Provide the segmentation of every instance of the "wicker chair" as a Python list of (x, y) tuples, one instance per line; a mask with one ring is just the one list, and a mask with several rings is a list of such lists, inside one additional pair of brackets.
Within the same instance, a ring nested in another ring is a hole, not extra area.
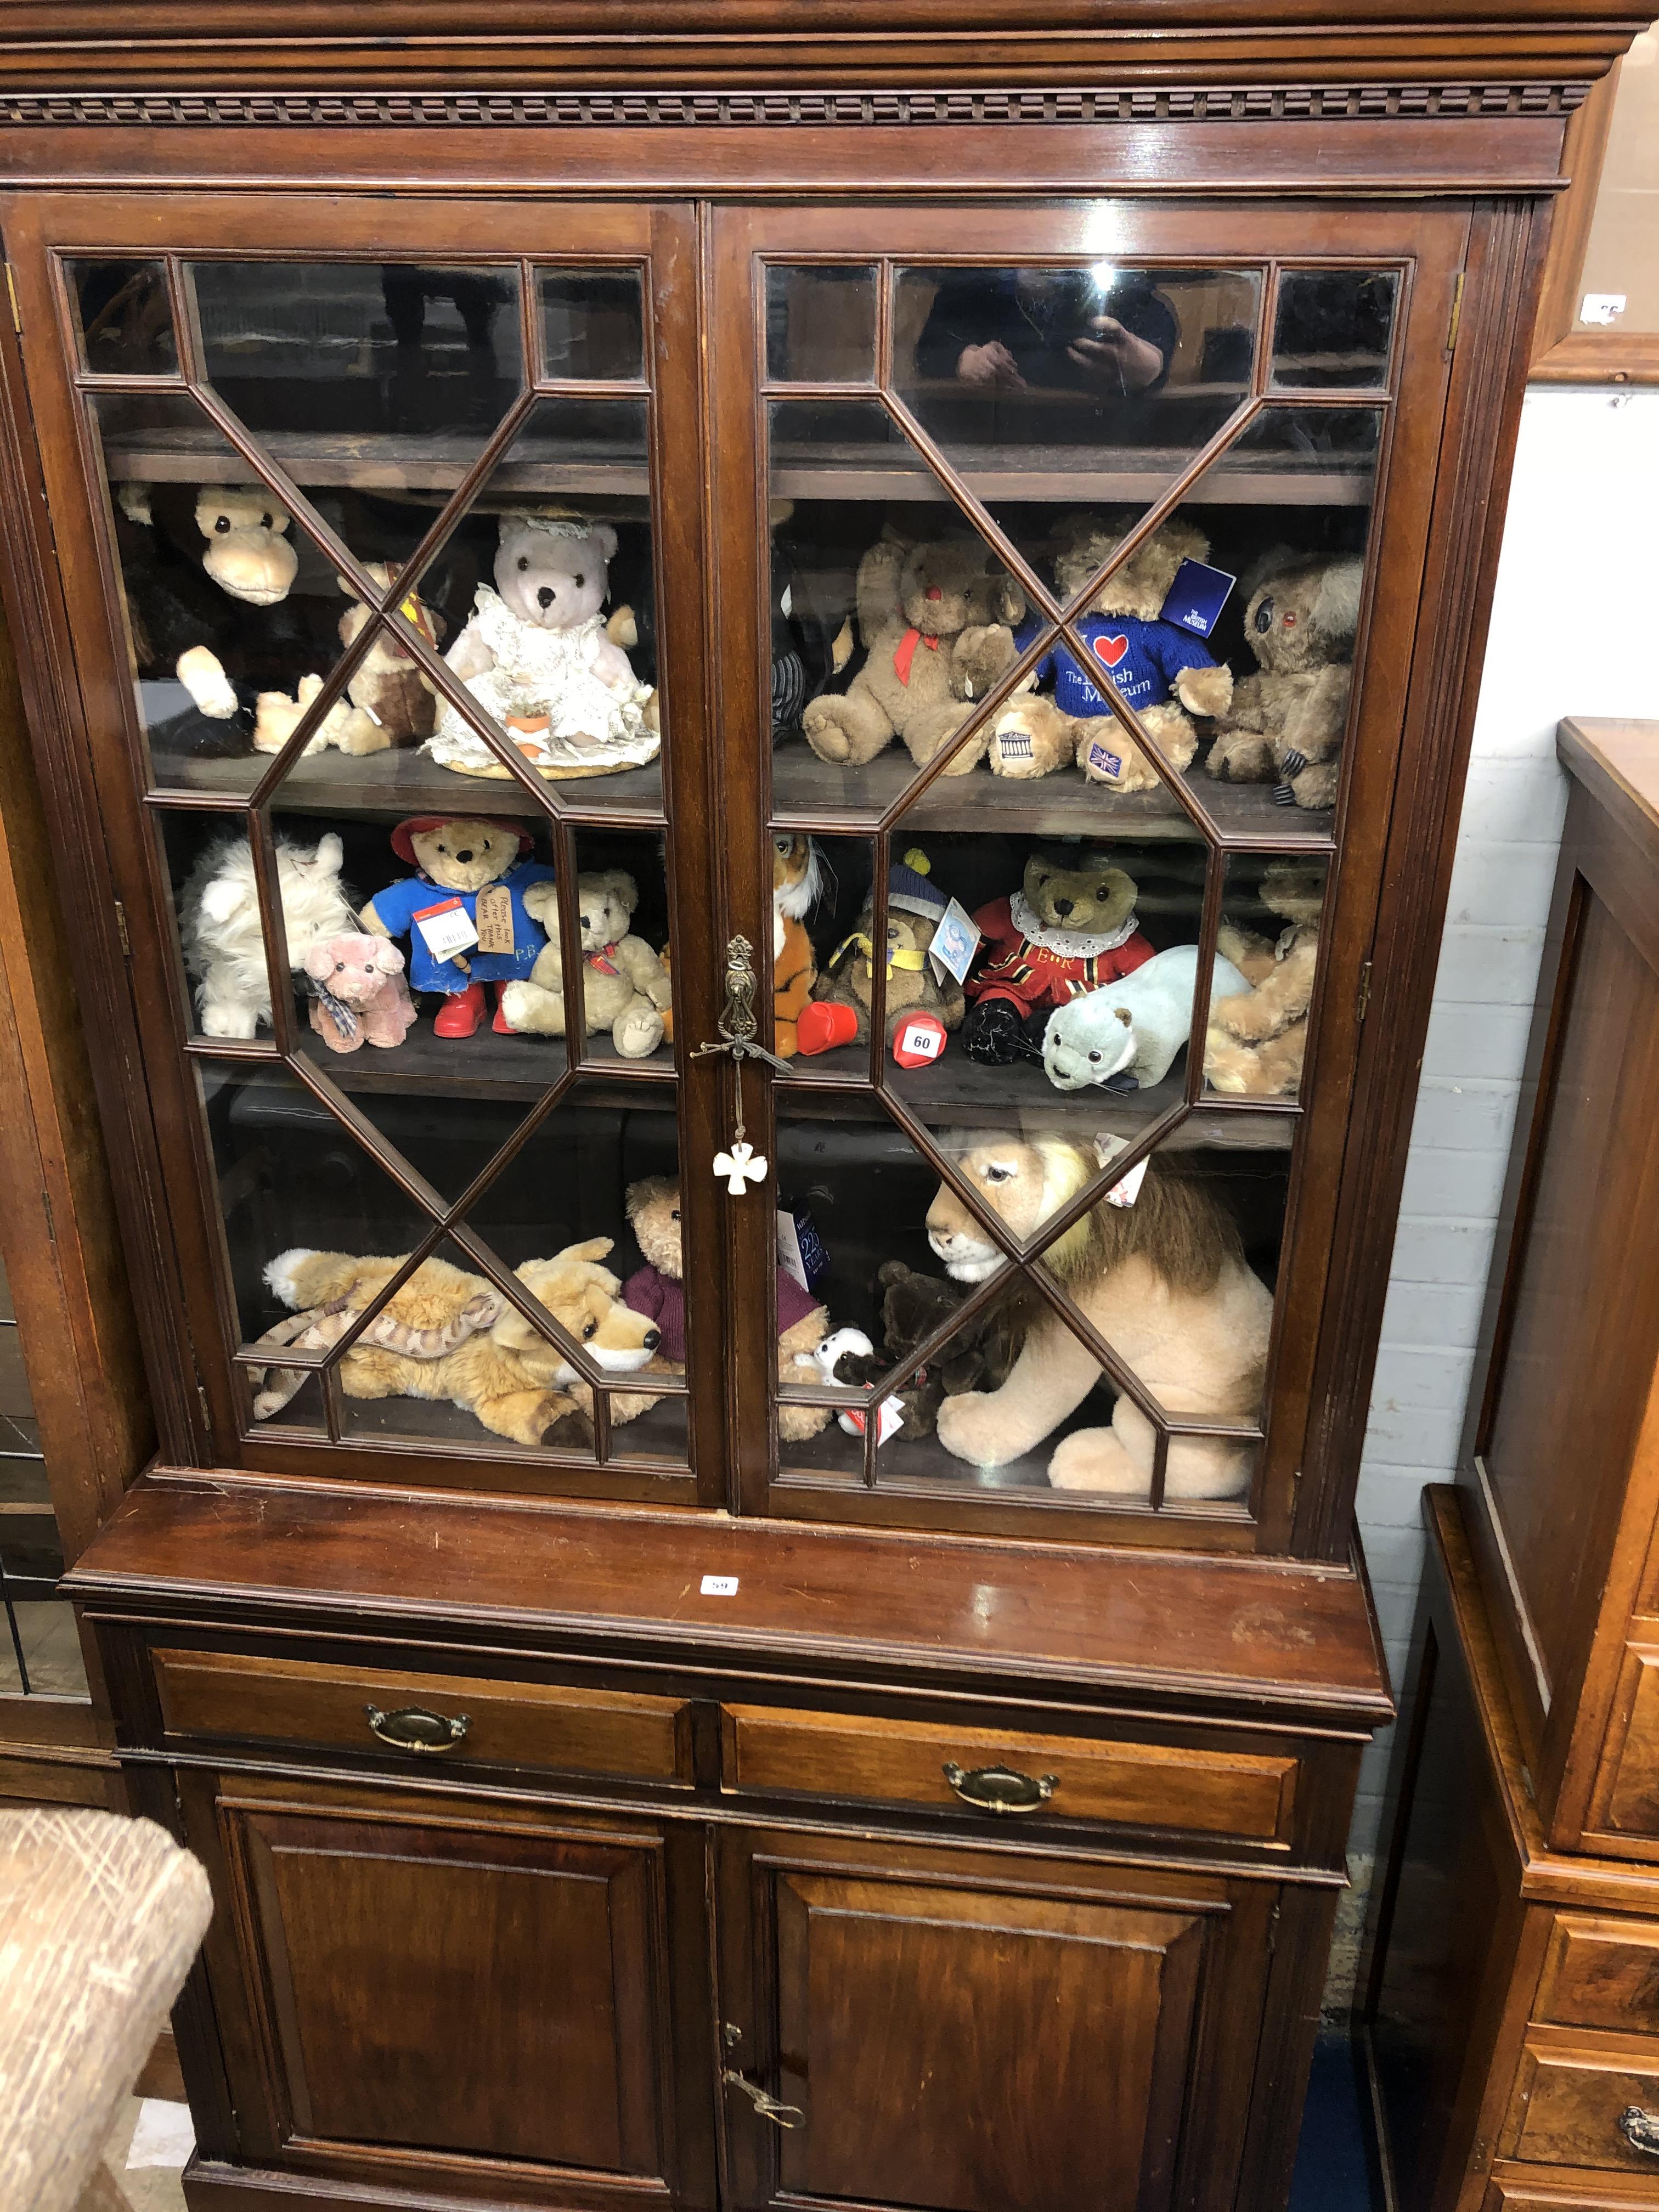
[(125, 2194), (100, 2159), (104, 2145), (195, 1956), (211, 1914), (209, 1881), (199, 1863), (152, 1822), (93, 1811), (30, 1809), (0, 1815), (0, 2206), (22, 2212), (124, 2212)]

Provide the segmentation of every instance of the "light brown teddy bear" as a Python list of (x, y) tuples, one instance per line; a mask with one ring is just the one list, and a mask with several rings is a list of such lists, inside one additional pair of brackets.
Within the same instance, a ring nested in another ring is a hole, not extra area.
[[(585, 1024), (589, 1033), (608, 1031), (622, 1057), (647, 1057), (662, 1042), (672, 994), (669, 976), (647, 942), (629, 933), (629, 925), (640, 897), (633, 878), (618, 868), (579, 876), (577, 891), (583, 957)], [(526, 981), (510, 982), (502, 993), (501, 1012), (509, 1030), (558, 1036), (567, 1034), (556, 885), (543, 882), (525, 892), (526, 910), (545, 930), (547, 940)]]
[[(1161, 615), (1182, 561), (1206, 562), (1209, 542), (1193, 525), (1177, 518), (1161, 526), (1103, 581), (1076, 627), (1115, 688), (1176, 770), (1189, 766), (1199, 742), (1190, 717), (1223, 714), (1232, 696), (1232, 672), (1214, 660), (1199, 638)], [(1053, 692), (1018, 694), (996, 717), (988, 753), (993, 772), (1021, 780), (1047, 775), (1075, 762), (1086, 778), (1126, 793), (1158, 788), (1160, 779), (1087, 672), (1062, 643), (1036, 664), (1028, 684), (1052, 679)], [(1131, 527), (1131, 518), (1112, 522), (1086, 514), (1070, 517), (1057, 528), (1054, 569), (1058, 597), (1067, 604), (1114, 554)]]
[[(860, 629), (868, 658), (844, 694), (825, 694), (808, 702), (801, 718), (807, 741), (821, 759), (836, 765), (860, 765), (874, 758), (897, 734), (919, 764), (927, 763), (952, 738), (1016, 656), (1012, 626), (1024, 615), (1024, 594), (975, 537), (954, 536), (909, 545), (885, 538), (867, 551), (860, 564), (855, 594)], [(982, 738), (954, 757), (946, 774), (965, 773), (984, 752)]]
[(1278, 803), (1318, 810), (1334, 805), (1340, 774), (1340, 753), (1347, 718), (1364, 565), (1357, 556), (1293, 561), (1283, 555), (1247, 601), (1244, 632), (1259, 668), (1237, 683), (1205, 766), (1212, 776), (1237, 782), (1273, 782)]
[[(363, 1400), (401, 1396), (452, 1402), (471, 1413), (491, 1432), (526, 1445), (540, 1446), (550, 1430), (591, 1396), (563, 1348), (538, 1330), (483, 1277), (429, 1258), (382, 1309), (397, 1328), (397, 1343), (459, 1341), (431, 1358), (361, 1337), (340, 1361), (340, 1382), (345, 1395)], [(599, 1264), (611, 1250), (611, 1239), (599, 1238), (572, 1245), (551, 1259), (526, 1261), (515, 1273), (563, 1330), (604, 1371), (622, 1374), (644, 1368), (658, 1348), (661, 1334), (652, 1322), (618, 1298), (618, 1278)], [(295, 1248), (280, 1255), (264, 1271), (265, 1284), (282, 1303), (301, 1313), (351, 1314), (365, 1309), (404, 1262), (400, 1257), (367, 1257)], [(492, 1309), (494, 1325), (465, 1333)]]
[[(685, 1354), (685, 1302), (679, 1188), (674, 1178), (653, 1176), (629, 1186), (626, 1198), (628, 1216), (645, 1263), (621, 1287), (627, 1305), (660, 1330), (660, 1345), (652, 1369), (683, 1373)], [(819, 1387), (826, 1378), (811, 1353), (830, 1332), (827, 1312), (781, 1266), (777, 1269), (778, 1370), (780, 1385)], [(831, 1407), (783, 1403), (777, 1407), (779, 1436), (785, 1442), (804, 1441), (820, 1433), (831, 1418)], [(613, 1419), (631, 1418), (659, 1401), (629, 1395), (612, 1400)]]
[(1302, 863), (1280, 863), (1266, 869), (1261, 885), (1261, 902), (1288, 925), (1275, 941), (1223, 918), (1217, 950), (1238, 968), (1253, 988), (1249, 992), (1218, 1000), (1212, 1005), (1206, 1044), (1206, 1075), (1211, 1089), (1229, 1095), (1294, 1096), (1299, 1088), (1306, 1042), (1307, 1018), (1316, 975), (1320, 918), (1325, 888), (1325, 870)]

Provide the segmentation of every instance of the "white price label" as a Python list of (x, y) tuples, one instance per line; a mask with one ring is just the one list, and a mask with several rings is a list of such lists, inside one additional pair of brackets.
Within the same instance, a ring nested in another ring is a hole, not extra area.
[(477, 944), (477, 932), (464, 905), (458, 898), (418, 913), (412, 919), (434, 958), (445, 961)]
[(1146, 1174), (1148, 1162), (1144, 1158), (1107, 1192), (1107, 1203), (1124, 1208), (1133, 1206)]
[(706, 1574), (701, 1578), (701, 1595), (718, 1596), (730, 1596), (737, 1594), (739, 1585), (739, 1577), (726, 1575)]
[(1587, 325), (1608, 326), (1624, 313), (1627, 301), (1627, 295), (1583, 295), (1578, 319)]

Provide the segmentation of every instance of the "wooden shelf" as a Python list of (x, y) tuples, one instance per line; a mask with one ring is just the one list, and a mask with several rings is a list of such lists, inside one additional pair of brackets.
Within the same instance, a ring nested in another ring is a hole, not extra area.
[[(398, 815), (436, 812), (537, 817), (541, 811), (533, 795), (511, 777), (496, 780), (470, 776), (446, 769), (414, 746), (355, 757), (331, 750), (301, 757), (287, 773), (273, 802), (278, 812), (333, 815), (362, 813)], [(223, 757), (189, 750), (192, 732), (206, 745), (224, 747), (226, 726), (194, 714), (179, 718), (151, 736), (153, 787), (161, 796), (171, 792), (221, 794), (232, 803), (245, 799), (270, 765), (270, 756), (250, 752)], [(647, 767), (550, 785), (563, 805), (590, 818), (618, 817), (628, 824), (661, 827), (664, 822), (660, 757)]]
[[(487, 435), (289, 432), (264, 432), (256, 442), (304, 489), (343, 488), (379, 494), (433, 493), (435, 506), (459, 486), (482, 452)], [(649, 467), (643, 448), (611, 441), (537, 441), (533, 459), (503, 459), (492, 472), (477, 505), (487, 512), (523, 496), (562, 491), (648, 503)], [(248, 465), (204, 419), (200, 431), (149, 429), (131, 437), (111, 435), (104, 444), (111, 479), (199, 483), (245, 482)]]
[[(1200, 841), (1200, 831), (1166, 790), (1130, 794), (1115, 793), (1071, 768), (1036, 781), (996, 777), (982, 762), (966, 775), (937, 778), (906, 812), (895, 835), (959, 830), (1024, 836), (1117, 836), (1142, 842)], [(774, 818), (781, 824), (823, 830), (867, 828), (899, 799), (919, 771), (899, 741), (863, 767), (842, 768), (820, 761), (802, 738), (790, 738), (774, 750), (772, 773)], [(1326, 849), (1333, 838), (1334, 814), (1279, 805), (1270, 786), (1231, 784), (1210, 779), (1194, 761), (1190, 787), (1226, 838), (1249, 838), (1289, 848), (1309, 844)]]
[[(1061, 1092), (1031, 1063), (999, 1069), (979, 1065), (951, 1044), (939, 1060), (915, 1071), (889, 1066), (886, 1079), (893, 1094), (924, 1127), (1056, 1131), (1087, 1139), (1101, 1130), (1133, 1139), (1180, 1100), (1184, 1054), (1164, 1082), (1149, 1091)], [(398, 1048), (333, 1054), (308, 1027), (301, 1031), (301, 1048), (317, 1067), (348, 1094), (412, 1092), (424, 1097), (533, 1103), (565, 1072), (563, 1041), (495, 1032), (486, 1023), (470, 1040), (439, 1039), (425, 1014)], [(790, 1078), (776, 1079), (776, 1109), (781, 1121), (860, 1121), (894, 1125), (875, 1091), (848, 1086), (868, 1066), (862, 1050), (849, 1048), (793, 1062)], [(590, 1039), (573, 1104), (672, 1113), (678, 1100), (673, 1051), (666, 1046), (645, 1060), (623, 1060), (607, 1038)], [(1169, 1149), (1289, 1150), (1299, 1116), (1284, 1108), (1217, 1103), (1200, 1108), (1169, 1139)]]

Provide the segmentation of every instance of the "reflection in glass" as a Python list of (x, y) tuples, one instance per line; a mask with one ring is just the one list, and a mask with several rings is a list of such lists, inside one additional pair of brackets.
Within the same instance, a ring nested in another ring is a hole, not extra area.
[(875, 375), (876, 272), (871, 266), (773, 265), (766, 270), (767, 375), (774, 381), (870, 383)]
[(1261, 283), (1259, 271), (1137, 270), (1100, 263), (1095, 266), (902, 270), (894, 306), (894, 377), (898, 393), (1024, 554), (1040, 544), (1048, 520), (1020, 501), (1098, 498), (1146, 505), (1224, 423), (1249, 392)]
[(303, 452), (327, 455), (339, 471), (335, 481), (353, 483), (359, 463), (384, 470), (392, 453), (376, 450), (381, 440), (417, 440), (421, 483), (431, 484), (430, 463), (442, 457), (459, 477), (520, 389), (523, 368), (515, 269), (407, 264), (202, 261), (190, 265), (198, 311), (203, 373), (224, 402), (284, 465)]
[(1301, 1085), (1308, 1018), (1316, 975), (1328, 862), (1228, 855), (1218, 952), (1240, 974), (1248, 988), (1211, 1000), (1204, 1070), (1209, 1090), (1229, 1097), (1295, 1097)]
[(1399, 277), (1396, 273), (1345, 270), (1305, 270), (1281, 271), (1275, 330), (1272, 383), (1305, 388), (1379, 387), (1387, 381)]
[(643, 361), (641, 283), (639, 270), (542, 270), (537, 273), (537, 291), (541, 317), (542, 375), (552, 379), (620, 380), (641, 377)]
[(64, 265), (78, 328), (84, 368), (94, 374), (176, 374), (177, 355), (164, 264), (159, 261), (71, 260)]

